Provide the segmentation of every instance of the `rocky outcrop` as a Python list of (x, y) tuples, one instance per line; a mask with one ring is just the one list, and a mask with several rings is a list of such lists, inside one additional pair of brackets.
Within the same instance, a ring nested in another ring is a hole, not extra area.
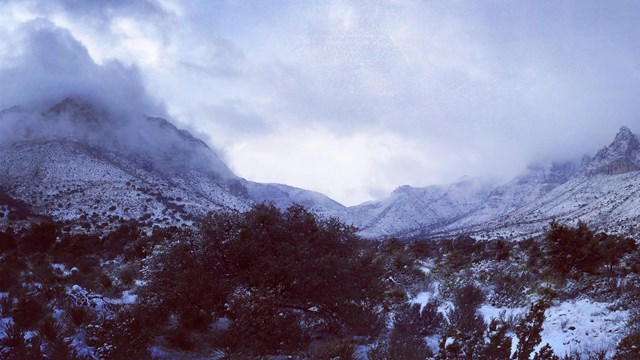
[(609, 175), (615, 175), (640, 170), (640, 141), (636, 135), (632, 133), (628, 127), (623, 126), (620, 130), (611, 144), (599, 150), (593, 158), (585, 164), (585, 170), (588, 175), (604, 174)]

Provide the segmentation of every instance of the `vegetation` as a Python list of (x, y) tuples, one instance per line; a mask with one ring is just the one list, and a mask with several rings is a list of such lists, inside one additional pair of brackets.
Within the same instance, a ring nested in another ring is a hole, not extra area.
[[(631, 359), (640, 358), (640, 315), (636, 310), (640, 305), (640, 252), (634, 239), (593, 231), (583, 222), (574, 227), (552, 221), (543, 236), (514, 242), (502, 239), (479, 241), (465, 234), (453, 239), (364, 241), (355, 234), (357, 230), (334, 219), (323, 219), (297, 204), (284, 211), (262, 203), (244, 213), (224, 212), (211, 214), (192, 227), (150, 228), (136, 221), (124, 221), (114, 231), (68, 231), (67, 226), (37, 217), (29, 226), (5, 227), (0, 234), (0, 314), (0, 357), (9, 359), (32, 358), (76, 359), (95, 357), (103, 359), (150, 358), (152, 353), (164, 352), (168, 358), (188, 354), (227, 358), (258, 358), (266, 356), (295, 354), (308, 359), (358, 359), (365, 350), (370, 359), (576, 359)], [(555, 354), (552, 347), (541, 342), (547, 307), (580, 296), (610, 303), (614, 308), (630, 310), (629, 326), (618, 344), (582, 353)], [(485, 305), (528, 308), (523, 314), (484, 318), (479, 309)], [(421, 304), (411, 303), (417, 293), (428, 291), (433, 296)]]

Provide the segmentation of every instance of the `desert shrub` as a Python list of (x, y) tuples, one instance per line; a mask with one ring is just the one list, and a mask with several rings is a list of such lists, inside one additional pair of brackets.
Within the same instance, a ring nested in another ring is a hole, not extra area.
[(89, 310), (83, 306), (76, 305), (72, 305), (66, 309), (65, 313), (67, 318), (75, 327), (79, 327), (84, 324), (88, 322), (91, 318), (91, 314)]
[(435, 256), (437, 253), (437, 249), (435, 241), (418, 239), (411, 241), (408, 245), (408, 249), (413, 255), (415, 257), (419, 259), (423, 259)]
[(446, 240), (442, 241), (442, 245), (447, 253), (446, 258), (447, 264), (453, 269), (460, 269), (469, 266), (477, 256), (479, 258), (484, 249), (484, 242), (479, 242), (467, 235), (461, 235), (452, 240)]
[(366, 244), (355, 235), (355, 229), (345, 225), (334, 219), (322, 220), (299, 205), (282, 212), (270, 205), (257, 205), (246, 213), (224, 212), (209, 215), (203, 222), (199, 231), (174, 229), (163, 234), (164, 240), (145, 261), (144, 276), (146, 283), (139, 291), (141, 302), (148, 310), (150, 317), (160, 324), (173, 314), (177, 317), (179, 325), (185, 329), (205, 328), (217, 316), (225, 315), (232, 320), (230, 327), (232, 331), (241, 334), (256, 352), (290, 352), (304, 348), (311, 338), (326, 335), (375, 335), (384, 325), (381, 307), (387, 287), (382, 280), (383, 268), (370, 244)]
[(388, 359), (409, 360), (422, 360), (433, 357), (433, 353), (426, 344), (423, 338), (416, 335), (399, 330), (394, 330), (390, 333), (390, 338), (386, 341), (379, 343), (369, 351), (368, 358), (372, 360), (384, 360)]
[(594, 234), (584, 222), (578, 222), (577, 227), (573, 228), (558, 223), (554, 220), (550, 223), (550, 227), (545, 236), (545, 243), (547, 250), (548, 264), (556, 271), (563, 275), (567, 275), (573, 269), (585, 272), (592, 272), (602, 265), (606, 265), (609, 273), (613, 274), (613, 269), (624, 255), (635, 250), (637, 246), (633, 239), (604, 233)]
[(480, 330), (484, 329), (485, 325), (483, 318), (478, 312), (480, 306), (485, 299), (484, 294), (480, 289), (473, 285), (468, 284), (455, 291), (453, 301), (454, 305), (454, 309), (449, 312), (448, 315), (450, 326), (456, 329), (462, 333), (470, 336), (472, 334)]
[(409, 250), (408, 243), (402, 241), (396, 238), (390, 238), (379, 244), (377, 251), (378, 256), (377, 260), (382, 266), (384, 270), (384, 278), (393, 278), (393, 282), (395, 286), (404, 289), (425, 279), (424, 273), (419, 269), (417, 260), (413, 252)]
[(637, 245), (634, 239), (617, 235), (609, 235), (605, 233), (599, 233), (596, 238), (599, 242), (602, 259), (610, 275), (614, 274), (614, 267), (617, 266), (624, 255), (633, 252), (637, 249)]
[(390, 335), (387, 348), (383, 352), (387, 358), (400, 359), (424, 359), (433, 355), (432, 351), (428, 348), (423, 337), (433, 335), (441, 329), (444, 320), (441, 314), (437, 310), (438, 304), (434, 302), (430, 302), (421, 309), (419, 305), (404, 306), (398, 313), (394, 322), (394, 326)]
[(13, 257), (6, 257), (0, 260), (0, 292), (5, 292), (10, 290), (16, 287), (20, 286), (20, 273), (22, 263), (17, 259)]
[(102, 245), (98, 236), (90, 234), (65, 234), (60, 237), (60, 241), (55, 244), (52, 251), (53, 255), (57, 260), (65, 263), (86, 255), (94, 254), (100, 250)]
[(592, 271), (602, 259), (599, 250), (597, 241), (593, 233), (584, 222), (579, 222), (577, 227), (573, 228), (560, 224), (554, 220), (550, 223), (550, 227), (545, 236), (547, 251), (547, 257), (550, 267), (563, 275), (567, 275), (571, 270), (576, 269), (583, 271)]
[(270, 353), (279, 352), (287, 353), (299, 351), (309, 342), (310, 336), (301, 329), (301, 323), (304, 319), (303, 310), (294, 308), (285, 309), (274, 306), (264, 306), (265, 303), (270, 304), (274, 303), (276, 299), (263, 297), (258, 294), (253, 294), (243, 291), (238, 291), (230, 298), (229, 305), (230, 317), (232, 321), (230, 330), (238, 334), (243, 334), (244, 346), (253, 351)]
[(510, 325), (505, 321), (501, 319), (492, 319), (488, 326), (486, 334), (486, 341), (480, 345), (476, 352), (478, 355), (478, 359), (509, 359), (511, 351), (512, 338), (506, 335)]
[(499, 239), (488, 242), (485, 251), (484, 258), (489, 259), (494, 259), (498, 261), (505, 261), (509, 259), (513, 245), (505, 240), (503, 239)]
[(548, 305), (543, 299), (531, 305), (530, 309), (525, 316), (514, 329), (518, 340), (516, 350), (513, 356), (514, 360), (528, 360), (533, 352), (535, 347), (541, 342), (541, 337), (542, 327), (545, 317), (544, 313)]
[(123, 254), (125, 247), (129, 244), (138, 240), (141, 235), (137, 221), (130, 221), (122, 224), (117, 228), (108, 234), (104, 240), (103, 245), (103, 249), (106, 256), (111, 257), (117, 256)]
[(553, 350), (549, 344), (545, 344), (534, 356), (533, 360), (560, 360), (560, 359), (553, 351)]
[(615, 356), (612, 358), (615, 360), (625, 360), (640, 359), (640, 331), (635, 331), (630, 334), (626, 336), (621, 340), (617, 346)]
[(193, 350), (194, 344), (190, 338), (190, 333), (183, 329), (177, 329), (165, 335), (165, 339), (169, 347), (183, 351), (188, 351)]
[(27, 344), (24, 338), (26, 331), (22, 328), (14, 324), (10, 323), (4, 326), (4, 336), (0, 338), (0, 354), (3, 359), (26, 359), (28, 355), (29, 351)]
[(0, 314), (1, 314), (6, 317), (7, 315), (8, 317), (10, 313), (14, 306), (13, 298), (12, 298), (8, 296), (0, 298)]
[(1, 232), (0, 230), (0, 253), (16, 249), (17, 247), (17, 243), (15, 238), (12, 233)]
[(532, 238), (528, 238), (519, 242), (516, 247), (526, 255), (526, 264), (528, 269), (533, 272), (537, 272), (540, 268), (542, 263), (545, 258), (544, 250), (543, 250), (541, 242), (536, 240)]
[(250, 350), (245, 340), (243, 342), (243, 335), (232, 330), (226, 330), (216, 334), (212, 341), (213, 350), (220, 355), (222, 359), (249, 359), (248, 355)]
[(52, 343), (60, 339), (64, 338), (66, 330), (65, 326), (57, 321), (50, 317), (46, 317), (39, 323), (38, 334), (40, 335), (48, 341)]
[(28, 296), (23, 296), (19, 297), (17, 303), (13, 309), (11, 315), (17, 327), (22, 328), (34, 328), (37, 323), (44, 317), (46, 309), (43, 299), (35, 295)]
[(120, 271), (118, 275), (119, 278), (122, 283), (128, 286), (132, 285), (137, 277), (138, 276), (138, 272), (136, 268), (132, 266), (127, 266), (120, 270)]
[(140, 295), (143, 303), (147, 308), (152, 318), (160, 322), (164, 321), (169, 316), (173, 314), (177, 316), (181, 326), (194, 329), (206, 327), (212, 319), (212, 313), (222, 313), (229, 287), (223, 275), (225, 273), (216, 252), (209, 252), (202, 237), (192, 231), (182, 230), (176, 230), (166, 234), (167, 240), (165, 244), (157, 248), (154, 254), (146, 260), (145, 273), (146, 285), (140, 289)]
[[(307, 338), (314, 333), (340, 334), (346, 332), (358, 335), (369, 335), (380, 330), (377, 309), (383, 298), (385, 286), (382, 282), (383, 269), (373, 253), (361, 250), (360, 240), (355, 234), (355, 229), (347, 226), (334, 219), (322, 220), (300, 206), (292, 206), (283, 213), (273, 206), (258, 205), (237, 220), (222, 216), (208, 219), (206, 233), (220, 247), (234, 280), (243, 288), (251, 289), (251, 296), (267, 300), (255, 304), (264, 313), (287, 314), (286, 318), (299, 318), (311, 326), (297, 328), (287, 336)], [(233, 314), (241, 324), (244, 313)], [(236, 220), (237, 225), (229, 227)]]
[(70, 262), (70, 266), (71, 265), (78, 268), (81, 273), (91, 273), (98, 272), (101, 263), (101, 259), (97, 255), (89, 254), (85, 254)]
[(438, 310), (439, 303), (432, 301), (421, 307), (420, 304), (404, 305), (396, 315), (396, 318), (394, 328), (400, 328), (404, 329), (408, 332), (414, 333), (422, 337), (431, 336), (440, 331), (444, 325), (444, 318)]
[(32, 225), (30, 229), (23, 235), (18, 244), (21, 251), (26, 253), (45, 252), (53, 245), (60, 231), (58, 224), (51, 222), (46, 222)]
[(445, 359), (472, 358), (480, 345), (484, 340), (483, 334), (486, 326), (484, 320), (478, 310), (484, 299), (484, 294), (480, 289), (471, 284), (467, 284), (454, 290), (453, 295), (453, 300), (454, 308), (447, 313), (449, 324), (440, 339), (437, 359)]
[(148, 350), (151, 332), (142, 317), (140, 312), (135, 308), (117, 313), (115, 317), (104, 317), (100, 318), (86, 326), (87, 337), (86, 340), (87, 344), (95, 348), (96, 356), (101, 359), (150, 359), (150, 355)]

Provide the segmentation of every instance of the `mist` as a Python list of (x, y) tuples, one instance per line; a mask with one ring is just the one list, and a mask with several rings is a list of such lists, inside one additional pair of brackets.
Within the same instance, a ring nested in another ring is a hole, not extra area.
[(135, 66), (126, 66), (116, 60), (111, 60), (102, 64), (95, 63), (84, 46), (67, 31), (45, 20), (36, 20), (23, 25), (16, 31), (21, 40), (11, 61), (0, 73), (0, 81), (11, 90), (2, 94), (0, 104), (5, 110), (0, 117), (0, 144), (26, 140), (66, 139), (85, 143), (108, 151), (122, 153), (144, 159), (159, 169), (174, 171), (184, 171), (185, 167), (209, 171), (217, 176), (225, 178), (234, 177), (230, 171), (205, 144), (161, 118), (148, 115), (168, 116), (162, 104), (148, 96), (139, 71)]
[(472, 2), (366, 1), (244, 2), (112, 1), (78, 4), (70, 1), (22, 2), (5, 0), (0, 33), (8, 42), (0, 46), (0, 80), (9, 90), (0, 95), (0, 107), (51, 101), (61, 96), (78, 94), (124, 113), (145, 113), (169, 118), (203, 138), (238, 175), (254, 181), (278, 182), (319, 191), (347, 205), (385, 196), (399, 185), (423, 186), (450, 182), (465, 175), (496, 178), (504, 182), (524, 170), (529, 164), (578, 159), (608, 144), (622, 125), (640, 132), (640, 112), (634, 95), (640, 92), (640, 49), (636, 45), (640, 7), (633, 3), (564, 2), (543, 1), (532, 3)]

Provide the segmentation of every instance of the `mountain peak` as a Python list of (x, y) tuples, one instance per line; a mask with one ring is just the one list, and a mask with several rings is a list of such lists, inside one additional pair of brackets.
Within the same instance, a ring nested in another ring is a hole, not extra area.
[(612, 175), (640, 170), (640, 141), (636, 135), (626, 126), (622, 126), (611, 144), (599, 150), (593, 158), (587, 165), (587, 172), (591, 175), (601, 173)]
[(53, 106), (44, 114), (48, 116), (59, 116), (65, 114), (74, 120), (83, 120), (89, 123), (98, 123), (98, 118), (95, 106), (89, 102), (79, 98), (71, 96), (68, 96)]
[(615, 138), (613, 143), (622, 142), (628, 142), (635, 138), (635, 136), (627, 126), (622, 126), (618, 132)]

